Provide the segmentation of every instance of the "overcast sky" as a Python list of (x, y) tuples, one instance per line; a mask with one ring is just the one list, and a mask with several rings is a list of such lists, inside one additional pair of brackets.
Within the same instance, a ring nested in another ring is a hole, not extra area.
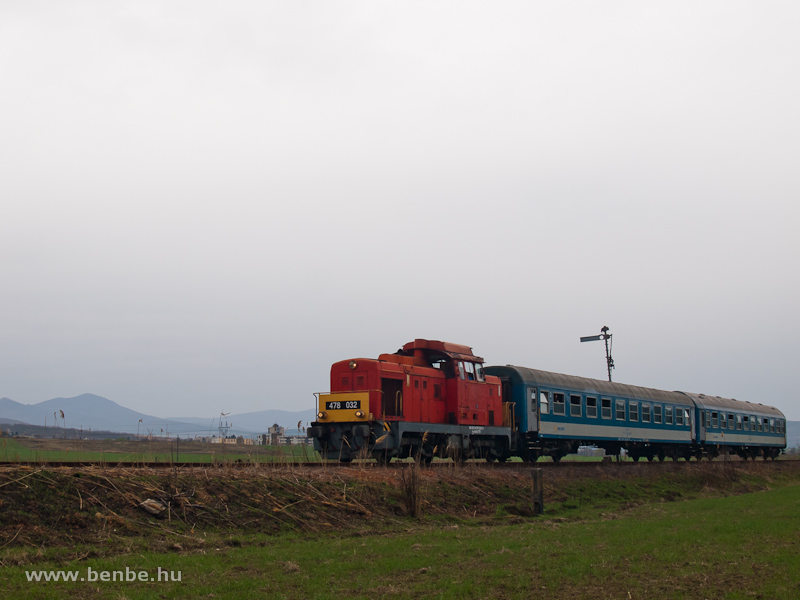
[(799, 292), (800, 160), (800, 6), (795, 2), (192, 2), (3, 2), (0, 6), (0, 255), (0, 395), (27, 403), (91, 392), (154, 416), (207, 416), (272, 408), (300, 410), (314, 407), (313, 392), (328, 391), (330, 364), (349, 357), (376, 357), (418, 337), (468, 344), (490, 364), (512, 364), (604, 379), (603, 344), (578, 342), (607, 324), (614, 335), (615, 381), (731, 397), (778, 406), (790, 419), (800, 419), (797, 382), (800, 347)]

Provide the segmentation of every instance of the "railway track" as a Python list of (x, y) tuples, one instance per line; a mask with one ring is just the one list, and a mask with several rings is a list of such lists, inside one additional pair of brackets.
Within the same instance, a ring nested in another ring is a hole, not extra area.
[[(393, 462), (387, 467), (374, 462), (361, 462), (343, 463), (335, 461), (323, 462), (251, 462), (237, 461), (212, 463), (190, 462), (138, 462), (90, 461), (33, 461), (29, 462), (7, 461), (0, 461), (0, 467), (49, 468), (85, 468), (158, 469), (162, 470), (171, 469), (183, 470), (204, 469), (272, 469), (295, 468), (324, 469), (399, 469), (411, 462)], [(610, 467), (623, 468), (663, 465), (690, 465), (707, 464), (727, 465), (733, 467), (756, 464), (752, 461), (732, 460), (727, 461), (717, 460), (711, 462), (705, 461), (684, 461), (644, 462), (622, 461), (572, 461), (527, 463), (523, 462), (490, 463), (479, 461), (471, 461), (461, 464), (456, 464), (450, 461), (435, 461), (422, 468), (443, 469), (470, 468), (484, 469), (525, 470), (533, 468), (556, 469), (568, 470)], [(800, 460), (759, 461), (756, 463), (765, 465), (791, 463), (800, 464)]]

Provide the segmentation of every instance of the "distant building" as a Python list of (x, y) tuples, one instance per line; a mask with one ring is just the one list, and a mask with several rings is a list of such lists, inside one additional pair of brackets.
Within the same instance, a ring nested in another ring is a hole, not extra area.
[(279, 437), (285, 436), (285, 428), (280, 426), (276, 423), (268, 429), (269, 445), (279, 445)]
[(210, 440), (212, 444), (230, 444), (234, 445), (241, 442), (234, 436), (219, 437), (213, 436)]

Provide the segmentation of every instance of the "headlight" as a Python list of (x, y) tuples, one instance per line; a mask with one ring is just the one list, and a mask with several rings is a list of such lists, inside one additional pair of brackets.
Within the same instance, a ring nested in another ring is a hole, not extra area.
[(327, 414), (326, 413), (321, 411), (321, 412), (318, 413), (317, 416), (319, 420), (324, 420), (327, 416)]
[(349, 368), (352, 370), (356, 369), (357, 365), (357, 361), (355, 360), (351, 360), (349, 363)]
[(355, 417), (358, 418), (363, 418), (364, 416), (364, 412), (359, 410), (355, 412)]

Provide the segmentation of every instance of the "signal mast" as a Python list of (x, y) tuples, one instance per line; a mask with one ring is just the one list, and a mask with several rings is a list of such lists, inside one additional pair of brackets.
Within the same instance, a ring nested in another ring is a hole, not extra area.
[(605, 342), (606, 359), (607, 363), (608, 379), (610, 383), (612, 380), (612, 371), (615, 367), (613, 359), (611, 355), (612, 334), (608, 333), (609, 329), (607, 326), (602, 326), (600, 335), (581, 337), (579, 342), (586, 342), (604, 340)]

